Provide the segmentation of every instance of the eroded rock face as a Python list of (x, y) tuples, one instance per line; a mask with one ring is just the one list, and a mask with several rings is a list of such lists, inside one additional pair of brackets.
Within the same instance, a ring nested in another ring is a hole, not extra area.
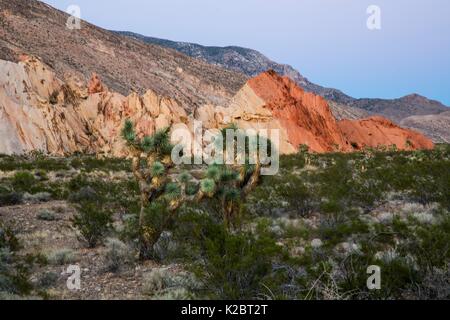
[(252, 79), (242, 87), (228, 106), (203, 105), (188, 115), (179, 102), (159, 95), (150, 89), (142, 96), (134, 92), (127, 97), (110, 90), (102, 83), (100, 76), (93, 74), (88, 84), (70, 73), (62, 80), (57, 78), (53, 70), (36, 58), (23, 55), (18, 63), (0, 60), (0, 132), (2, 136), (0, 143), (0, 153), (17, 154), (38, 150), (55, 155), (61, 155), (77, 152), (102, 153), (117, 156), (127, 155), (120, 132), (126, 119), (130, 119), (135, 123), (137, 135), (141, 137), (166, 127), (187, 129), (185, 134), (193, 136), (194, 120), (201, 121), (204, 129), (218, 129), (234, 124), (243, 129), (268, 129), (270, 139), (270, 129), (277, 129), (280, 137), (278, 148), (281, 154), (295, 153), (301, 144), (307, 144), (313, 152), (349, 151), (366, 146), (395, 145), (401, 149), (433, 148), (433, 144), (425, 137), (413, 131), (400, 128), (384, 118), (374, 117), (365, 120), (337, 122), (324, 98), (303, 91), (289, 78), (279, 76), (273, 72), (266, 72)]
[(280, 77), (274, 72), (265, 72), (259, 76), (250, 80), (249, 85), (259, 97), (265, 101), (267, 109), (271, 110), (274, 118), (278, 120), (286, 131), (291, 145), (296, 149), (302, 144), (308, 145), (311, 151), (318, 152), (341, 151), (348, 151), (349, 148), (338, 127), (336, 122), (326, 101), (321, 97), (312, 93), (308, 93), (301, 89), (288, 77)]
[(2, 137), (0, 144), (0, 152), (8, 154), (21, 153), (37, 150), (58, 154), (80, 150), (79, 146), (86, 143), (88, 138), (80, 126), (79, 117), (73, 106), (64, 106), (64, 94), (62, 90), (63, 85), (47, 67), (34, 58), (28, 57), (23, 57), (19, 63), (0, 61), (0, 130)]
[(295, 153), (302, 144), (307, 144), (312, 152), (350, 151), (351, 147), (344, 138), (325, 100), (319, 96), (306, 92), (297, 86), (293, 81), (286, 77), (281, 77), (272, 71), (268, 71), (250, 80), (237, 94), (231, 102), (229, 108), (216, 108), (214, 113), (209, 106), (201, 108), (197, 112), (201, 119), (214, 119), (213, 125), (223, 126), (230, 123), (234, 123), (239, 127), (245, 129), (278, 129), (280, 138), (279, 151), (283, 154)]
[(118, 93), (109, 91), (101, 82), (99, 76), (93, 75), (89, 85), (69, 75), (66, 81), (58, 80), (51, 69), (36, 58), (23, 56), (18, 64), (0, 60), (0, 132), (2, 136), (0, 143), (0, 153), (11, 154), (19, 154), (37, 150), (52, 154), (61, 155), (76, 152), (88, 152), (105, 153), (118, 156), (123, 155), (124, 147), (120, 134), (124, 121), (128, 118), (136, 123), (136, 129), (139, 136), (154, 134), (155, 130), (187, 120), (186, 112), (174, 100), (157, 96), (153, 91), (149, 91), (142, 97), (134, 92), (127, 97)]
[(246, 129), (279, 129), (280, 135), (279, 153), (286, 154), (296, 152), (301, 144), (307, 144), (311, 152), (324, 152), (341, 151), (345, 152), (370, 147), (389, 146), (396, 145), (398, 149), (428, 149), (433, 148), (433, 143), (429, 139), (414, 131), (401, 128), (385, 118), (379, 117), (372, 117), (361, 120), (347, 120), (338, 122), (333, 115), (327, 102), (322, 97), (306, 92), (297, 86), (293, 81), (286, 77), (281, 77), (272, 71), (268, 71), (250, 80), (236, 95), (228, 108), (206, 106), (197, 111), (198, 118), (207, 121), (209, 127), (222, 127), (230, 123), (235, 123), (238, 127)]
[(421, 134), (411, 130), (401, 128), (386, 118), (375, 116), (369, 118), (361, 120), (343, 120), (339, 122), (339, 127), (348, 141), (357, 149), (361, 149), (365, 147), (394, 146), (394, 145), (400, 150), (431, 149), (435, 146), (432, 141)]
[(88, 92), (89, 94), (93, 94), (102, 92), (106, 91), (106, 90), (98, 75), (95, 73), (93, 73), (88, 85)]

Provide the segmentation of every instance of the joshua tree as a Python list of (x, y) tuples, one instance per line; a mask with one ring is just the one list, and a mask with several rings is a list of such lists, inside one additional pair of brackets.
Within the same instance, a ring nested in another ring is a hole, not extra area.
[[(153, 247), (166, 227), (174, 217), (177, 211), (184, 203), (193, 202), (200, 202), (209, 198), (214, 198), (220, 201), (224, 220), (228, 226), (237, 208), (237, 204), (259, 183), (261, 171), (261, 164), (258, 156), (256, 156), (256, 164), (250, 165), (247, 157), (244, 165), (222, 165), (214, 164), (209, 166), (202, 175), (202, 179), (196, 182), (190, 173), (186, 172), (179, 173), (172, 160), (171, 155), (173, 147), (170, 142), (169, 135), (169, 128), (157, 131), (154, 135), (138, 138), (132, 122), (127, 120), (122, 131), (122, 136), (126, 141), (132, 161), (132, 171), (139, 185), (140, 197), (139, 230), (140, 254), (141, 259), (151, 258)], [(166, 215), (159, 226), (149, 225), (146, 216), (153, 204), (164, 202), (164, 211)]]
[(304, 157), (305, 161), (305, 166), (310, 165), (311, 163), (310, 153), (309, 151), (310, 149), (308, 145), (306, 144), (301, 144), (298, 149), (300, 154)]

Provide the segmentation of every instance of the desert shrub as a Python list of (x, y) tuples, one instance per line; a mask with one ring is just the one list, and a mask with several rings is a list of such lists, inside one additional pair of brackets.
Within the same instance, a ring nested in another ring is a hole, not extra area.
[(152, 297), (152, 300), (161, 300), (165, 301), (176, 300), (192, 300), (192, 293), (190, 293), (187, 289), (183, 288), (175, 288), (173, 289), (164, 291), (157, 294)]
[(290, 208), (295, 214), (295, 216), (303, 217), (308, 216), (318, 207), (313, 197), (309, 188), (299, 181), (293, 181), (289, 184), (285, 184), (282, 190), (277, 190), (283, 198), (287, 200)]
[(62, 248), (64, 249), (59, 249), (52, 251), (47, 254), (47, 260), (50, 264), (55, 265), (65, 265), (73, 263), (76, 261), (76, 256), (74, 251), (70, 249), (66, 248)]
[(73, 202), (71, 203), (89, 202), (93, 202), (99, 199), (97, 192), (92, 188), (88, 186), (86, 187), (81, 187), (78, 191), (71, 193), (68, 197), (68, 201)]
[(69, 169), (66, 163), (66, 162), (65, 158), (58, 158), (42, 156), (37, 157), (32, 163), (33, 167), (40, 170), (44, 170), (48, 172), (53, 171), (63, 170), (67, 170)]
[(408, 237), (401, 249), (404, 255), (410, 253), (416, 255), (416, 261), (421, 270), (430, 271), (434, 268), (444, 268), (450, 260), (450, 218), (447, 213), (444, 212), (440, 217), (440, 222), (433, 224), (420, 224), (415, 227), (415, 232)]
[(110, 211), (106, 209), (103, 205), (97, 202), (82, 202), (77, 208), (78, 213), (73, 217), (72, 222), (73, 226), (78, 229), (83, 239), (90, 248), (94, 248), (104, 237), (111, 228), (112, 221), (112, 215)]
[(72, 162), (72, 166), (77, 167), (78, 165), (78, 168), (82, 167), (84, 171), (91, 172), (96, 170), (103, 171), (121, 171), (130, 172), (130, 161), (118, 158), (111, 158), (99, 159), (93, 156), (88, 156), (90, 157), (85, 157), (81, 158), (79, 164)]
[(34, 203), (47, 202), (51, 200), (52, 199), (52, 195), (48, 192), (40, 192), (33, 194), (25, 193), (23, 196), (24, 203), (25, 202), (30, 203)]
[(131, 264), (134, 260), (133, 251), (130, 247), (123, 242), (118, 239), (110, 238), (106, 240), (105, 265), (106, 271), (113, 272), (117, 272), (121, 270), (126, 266)]
[(22, 194), (15, 192), (8, 192), (6, 193), (1, 193), (0, 196), (0, 206), (7, 206), (18, 205), (22, 203), (23, 202), (23, 198)]
[(450, 299), (450, 265), (441, 269), (439, 268), (435, 268), (427, 273), (421, 282), (422, 283), (411, 285), (408, 291), (407, 290), (406, 298), (410, 298), (422, 300), (430, 299), (439, 300), (446, 300)]
[(88, 178), (85, 174), (78, 174), (70, 180), (67, 186), (70, 191), (75, 192), (80, 190), (83, 188), (92, 186), (91, 185), (91, 183)]
[(18, 156), (17, 155), (1, 157), (0, 162), (0, 170), (6, 171), (23, 170), (21, 171), (29, 170), (27, 171), (36, 170), (42, 170), (47, 172), (61, 170), (66, 170), (68, 169), (65, 158), (59, 158), (49, 157), (38, 153), (30, 154)]
[(159, 300), (181, 300), (192, 299), (194, 295), (193, 291), (198, 290), (202, 284), (197, 280), (193, 274), (185, 272), (172, 272), (169, 268), (156, 268), (147, 273), (143, 277), (142, 290), (144, 294), (152, 296), (152, 299)]
[(158, 240), (154, 245), (153, 248), (154, 253), (158, 260), (163, 261), (167, 260), (168, 259), (176, 254), (177, 246), (177, 244), (173, 237), (172, 233), (169, 231), (163, 231), (160, 236)]
[(0, 222), (0, 292), (3, 292), (7, 294), (20, 295), (29, 294), (33, 287), (30, 281), (30, 276), (29, 269), (31, 267), (16, 254), (21, 247), (19, 241), (16, 236), (14, 231)]
[(4, 249), (8, 249), (9, 251), (14, 252), (20, 249), (20, 244), (18, 239), (14, 231), (9, 227), (0, 222), (0, 248)]
[(187, 209), (179, 218), (174, 235), (180, 244), (179, 251), (184, 254), (183, 259), (192, 263), (192, 270), (203, 285), (200, 295), (210, 298), (223, 299), (255, 299), (262, 288), (262, 281), (271, 275), (272, 264), (281, 254), (281, 249), (276, 245), (275, 240), (267, 224), (258, 224), (254, 231), (246, 230), (241, 232), (231, 231), (222, 223), (217, 223), (217, 219), (202, 212), (197, 209)]
[(155, 268), (148, 273), (144, 275), (142, 289), (143, 287), (143, 293), (148, 295), (152, 295), (162, 291), (168, 287), (170, 282), (171, 273), (168, 269), (164, 268)]
[(48, 181), (48, 178), (47, 171), (42, 169), (38, 169), (40, 170), (36, 170), (35, 175), (36, 178), (40, 181)]
[(256, 237), (254, 235), (246, 233), (238, 234), (230, 234), (227, 230), (219, 229), (217, 233), (206, 238), (203, 256), (205, 264), (200, 272), (203, 276), (205, 286), (211, 296), (220, 299), (251, 299), (256, 297), (261, 288), (261, 282), (272, 270), (272, 260), (279, 250), (272, 239), (261, 234)]
[(54, 272), (44, 272), (39, 278), (37, 284), (40, 288), (42, 288), (46, 289), (55, 285), (57, 282), (59, 278), (59, 274)]
[(58, 219), (58, 218), (55, 213), (55, 212), (52, 211), (47, 209), (44, 209), (39, 212), (37, 216), (37, 219), (45, 221), (54, 221)]
[(34, 175), (29, 172), (25, 171), (21, 171), (23, 172), (17, 172), (14, 176), (12, 181), (12, 185), (15, 191), (20, 191), (24, 192), (25, 191), (30, 192), (37, 181), (36, 180), (34, 176)]

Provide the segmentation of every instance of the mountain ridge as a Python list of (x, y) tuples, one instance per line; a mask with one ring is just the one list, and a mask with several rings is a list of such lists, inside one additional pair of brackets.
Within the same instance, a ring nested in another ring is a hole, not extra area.
[(404, 124), (409, 128), (423, 133), (433, 138), (434, 142), (448, 142), (448, 137), (445, 133), (446, 128), (450, 127), (447, 117), (440, 117), (438, 126), (436, 121), (426, 121), (421, 123), (415, 119), (407, 119), (415, 116), (438, 115), (450, 110), (450, 108), (438, 101), (429, 99), (418, 94), (414, 93), (396, 99), (354, 98), (336, 89), (323, 87), (310, 81), (290, 65), (276, 63), (256, 50), (235, 46), (220, 47), (216, 46), (203, 46), (199, 44), (184, 42), (180, 42), (145, 36), (131, 32), (115, 31), (116, 33), (142, 41), (170, 48), (192, 57), (233, 71), (242, 73), (251, 78), (269, 69), (274, 70), (281, 75), (289, 77), (305, 90), (319, 95), (327, 100), (335, 117), (340, 120), (345, 119), (362, 119), (374, 115), (380, 115), (388, 118), (394, 122)]
[(199, 44), (186, 42), (181, 42), (146, 36), (136, 33), (128, 31), (113, 31), (113, 32), (147, 42), (171, 48), (187, 55), (234, 71), (240, 72), (251, 78), (269, 70), (273, 70), (279, 74), (288, 76), (308, 92), (312, 92), (321, 95), (326, 99), (335, 101), (339, 103), (346, 103), (353, 99), (338, 89), (330, 88), (326, 88), (311, 82), (293, 67), (287, 64), (281, 64), (273, 61), (257, 50), (232, 45), (223, 47), (215, 46), (204, 46)]
[(104, 83), (112, 89), (124, 95), (134, 91), (144, 93), (146, 89), (151, 89), (162, 95), (177, 99), (187, 111), (205, 103), (225, 104), (245, 82), (247, 78), (241, 74), (211, 65), (190, 57), (168, 48), (145, 43), (109, 31), (82, 20), (80, 30), (70, 30), (65, 26), (69, 15), (42, 2), (34, 0), (0, 0), (0, 59), (17, 62), (20, 54), (25, 53), (39, 57), (56, 71), (58, 77), (63, 78), (68, 74), (87, 80), (94, 72), (101, 75)]

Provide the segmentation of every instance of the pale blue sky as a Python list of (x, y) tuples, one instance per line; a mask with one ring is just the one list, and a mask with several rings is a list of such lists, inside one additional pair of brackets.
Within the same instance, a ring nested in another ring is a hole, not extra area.
[[(315, 83), (340, 89), (353, 97), (369, 97), (394, 98), (415, 92), (443, 102), (450, 106), (450, 0), (205, 0), (44, 0), (48, 4), (63, 10), (73, 3), (80, 6), (83, 19), (107, 29), (132, 31), (146, 35), (173, 40), (220, 46), (235, 45), (257, 49), (275, 61), (290, 64)], [(366, 10), (371, 3), (381, 7), (381, 31), (369, 31), (366, 26), (367, 15)]]

